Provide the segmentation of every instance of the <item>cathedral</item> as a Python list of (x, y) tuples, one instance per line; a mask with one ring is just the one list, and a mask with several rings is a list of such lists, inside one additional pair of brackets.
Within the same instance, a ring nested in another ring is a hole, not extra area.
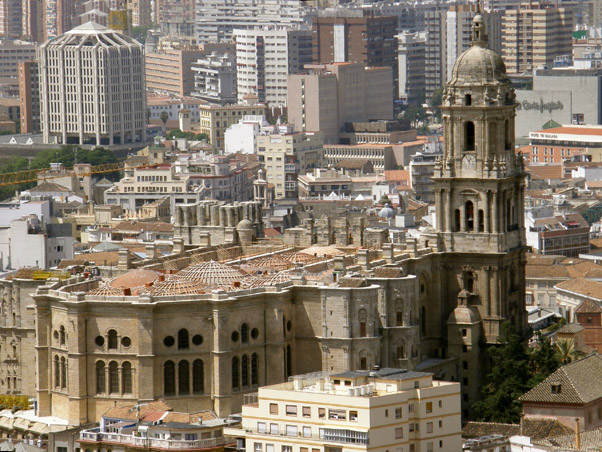
[[(509, 320), (520, 334), (527, 331), (525, 304), (525, 233), (523, 223), (524, 170), (521, 157), (514, 154), (515, 95), (500, 56), (488, 49), (482, 15), (474, 16), (471, 47), (458, 58), (443, 97), (442, 113), (445, 132), (445, 153), (435, 168), (436, 224), (423, 231), (419, 240), (391, 244), (385, 223), (379, 232), (356, 230), (355, 249), (338, 250), (332, 245), (302, 250), (290, 247), (252, 256), (250, 242), (262, 228), (259, 215), (248, 205), (224, 209), (223, 228), (207, 215), (222, 212), (211, 206), (179, 205), (175, 231), (186, 230), (188, 247), (179, 249), (171, 256), (148, 258), (134, 268), (127, 262), (104, 280), (80, 277), (49, 281), (32, 295), (35, 311), (35, 346), (28, 352), (35, 356), (35, 372), (15, 369), (11, 384), (36, 388), (38, 414), (60, 416), (74, 426), (96, 421), (110, 407), (163, 398), (178, 411), (214, 410), (220, 417), (238, 412), (258, 387), (285, 381), (290, 375), (319, 371), (337, 372), (381, 366), (433, 372), (436, 378), (461, 382), (464, 417), (470, 417), (470, 406), (479, 397), (486, 347), (495, 346), (501, 324)], [(309, 244), (318, 244), (320, 232), (305, 224)], [(227, 237), (229, 245), (211, 246), (211, 237)], [(323, 237), (342, 237), (329, 229)], [(0, 379), (0, 389), (6, 390), (4, 379)], [(9, 324), (3, 334), (12, 335)], [(36, 384), (24, 384), (33, 377)]]

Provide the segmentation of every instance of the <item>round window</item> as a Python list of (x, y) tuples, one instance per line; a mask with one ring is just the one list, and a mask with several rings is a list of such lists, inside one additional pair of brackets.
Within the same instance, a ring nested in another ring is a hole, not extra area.
[(168, 336), (164, 338), (164, 342), (163, 340), (165, 346), (170, 347), (174, 345), (175, 344), (175, 340), (174, 337), (170, 336)]
[(131, 345), (131, 339), (128, 337), (123, 337), (121, 340), (121, 342), (122, 346), (126, 347), (130, 347)]
[(100, 336), (97, 336), (95, 339), (95, 344), (100, 347), (102, 347), (103, 346), (105, 341), (104, 337)]
[(233, 331), (231, 337), (231, 338), (233, 342), (237, 342), (239, 338), (239, 334), (238, 331)]
[(253, 339), (257, 339), (257, 338), (259, 334), (259, 332), (257, 328), (253, 328), (251, 331), (251, 336)]
[(192, 342), (193, 344), (198, 346), (202, 344), (203, 342), (203, 337), (200, 335), (194, 335), (192, 339)]

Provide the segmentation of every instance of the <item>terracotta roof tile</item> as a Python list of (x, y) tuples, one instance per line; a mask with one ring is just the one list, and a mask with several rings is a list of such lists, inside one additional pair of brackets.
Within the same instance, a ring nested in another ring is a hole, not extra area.
[(111, 287), (118, 288), (130, 288), (141, 287), (146, 284), (151, 283), (157, 280), (160, 273), (154, 270), (142, 269), (135, 269), (115, 278), (111, 282)]
[(562, 165), (558, 164), (558, 165), (549, 164), (545, 165), (540, 165), (532, 164), (527, 166), (527, 170), (531, 175), (531, 179), (562, 179)]
[[(534, 418), (526, 417), (523, 421), (523, 431), (524, 435), (536, 439), (545, 438), (558, 435), (574, 433), (571, 429), (555, 419), (543, 418)], [(485, 422), (475, 422), (469, 421), (464, 426), (462, 430), (462, 438), (476, 438), (496, 434), (501, 434), (508, 437), (520, 434), (520, 424), (509, 424)]]
[(565, 290), (587, 296), (598, 300), (602, 300), (602, 283), (584, 278), (576, 278), (557, 284), (557, 289)]
[(164, 400), (157, 400), (149, 403), (139, 404), (139, 410), (136, 409), (136, 405), (131, 405), (119, 407), (114, 407), (110, 408), (104, 413), (103, 417), (109, 418), (134, 420), (138, 419), (138, 415), (142, 418), (151, 413), (170, 411), (173, 409)]
[(169, 223), (159, 222), (130, 221), (125, 221), (116, 225), (112, 228), (114, 232), (137, 232), (141, 231), (158, 232), (174, 232), (174, 225)]
[(598, 302), (588, 299), (582, 302), (575, 310), (575, 312), (584, 313), (597, 313), (602, 312), (602, 308)]

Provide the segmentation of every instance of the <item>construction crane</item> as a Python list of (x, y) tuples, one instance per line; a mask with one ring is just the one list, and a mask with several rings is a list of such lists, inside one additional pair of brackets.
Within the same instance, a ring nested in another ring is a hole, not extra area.
[[(61, 167), (58, 171), (52, 168), (36, 169), (0, 174), (0, 187), (24, 183), (37, 182), (41, 180), (46, 180), (65, 177), (66, 173), (69, 174), (74, 171), (74, 167), (69, 167), (65, 168)], [(117, 171), (125, 170), (125, 162), (118, 163), (114, 163), (98, 165), (90, 167), (85, 171), (75, 173), (80, 177)], [(140, 165), (138, 166), (128, 166), (128, 169), (153, 168), (158, 165)]]

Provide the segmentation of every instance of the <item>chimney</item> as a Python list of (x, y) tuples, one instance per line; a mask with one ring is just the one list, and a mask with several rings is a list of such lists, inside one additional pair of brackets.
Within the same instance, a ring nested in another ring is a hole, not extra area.
[(123, 295), (126, 296), (131, 296), (131, 288), (123, 288)]
[(575, 440), (575, 447), (577, 450), (581, 449), (581, 436), (579, 418), (575, 418), (576, 423)]
[(165, 281), (165, 276), (164, 274), (160, 274), (158, 277), (158, 281), (161, 282)]

